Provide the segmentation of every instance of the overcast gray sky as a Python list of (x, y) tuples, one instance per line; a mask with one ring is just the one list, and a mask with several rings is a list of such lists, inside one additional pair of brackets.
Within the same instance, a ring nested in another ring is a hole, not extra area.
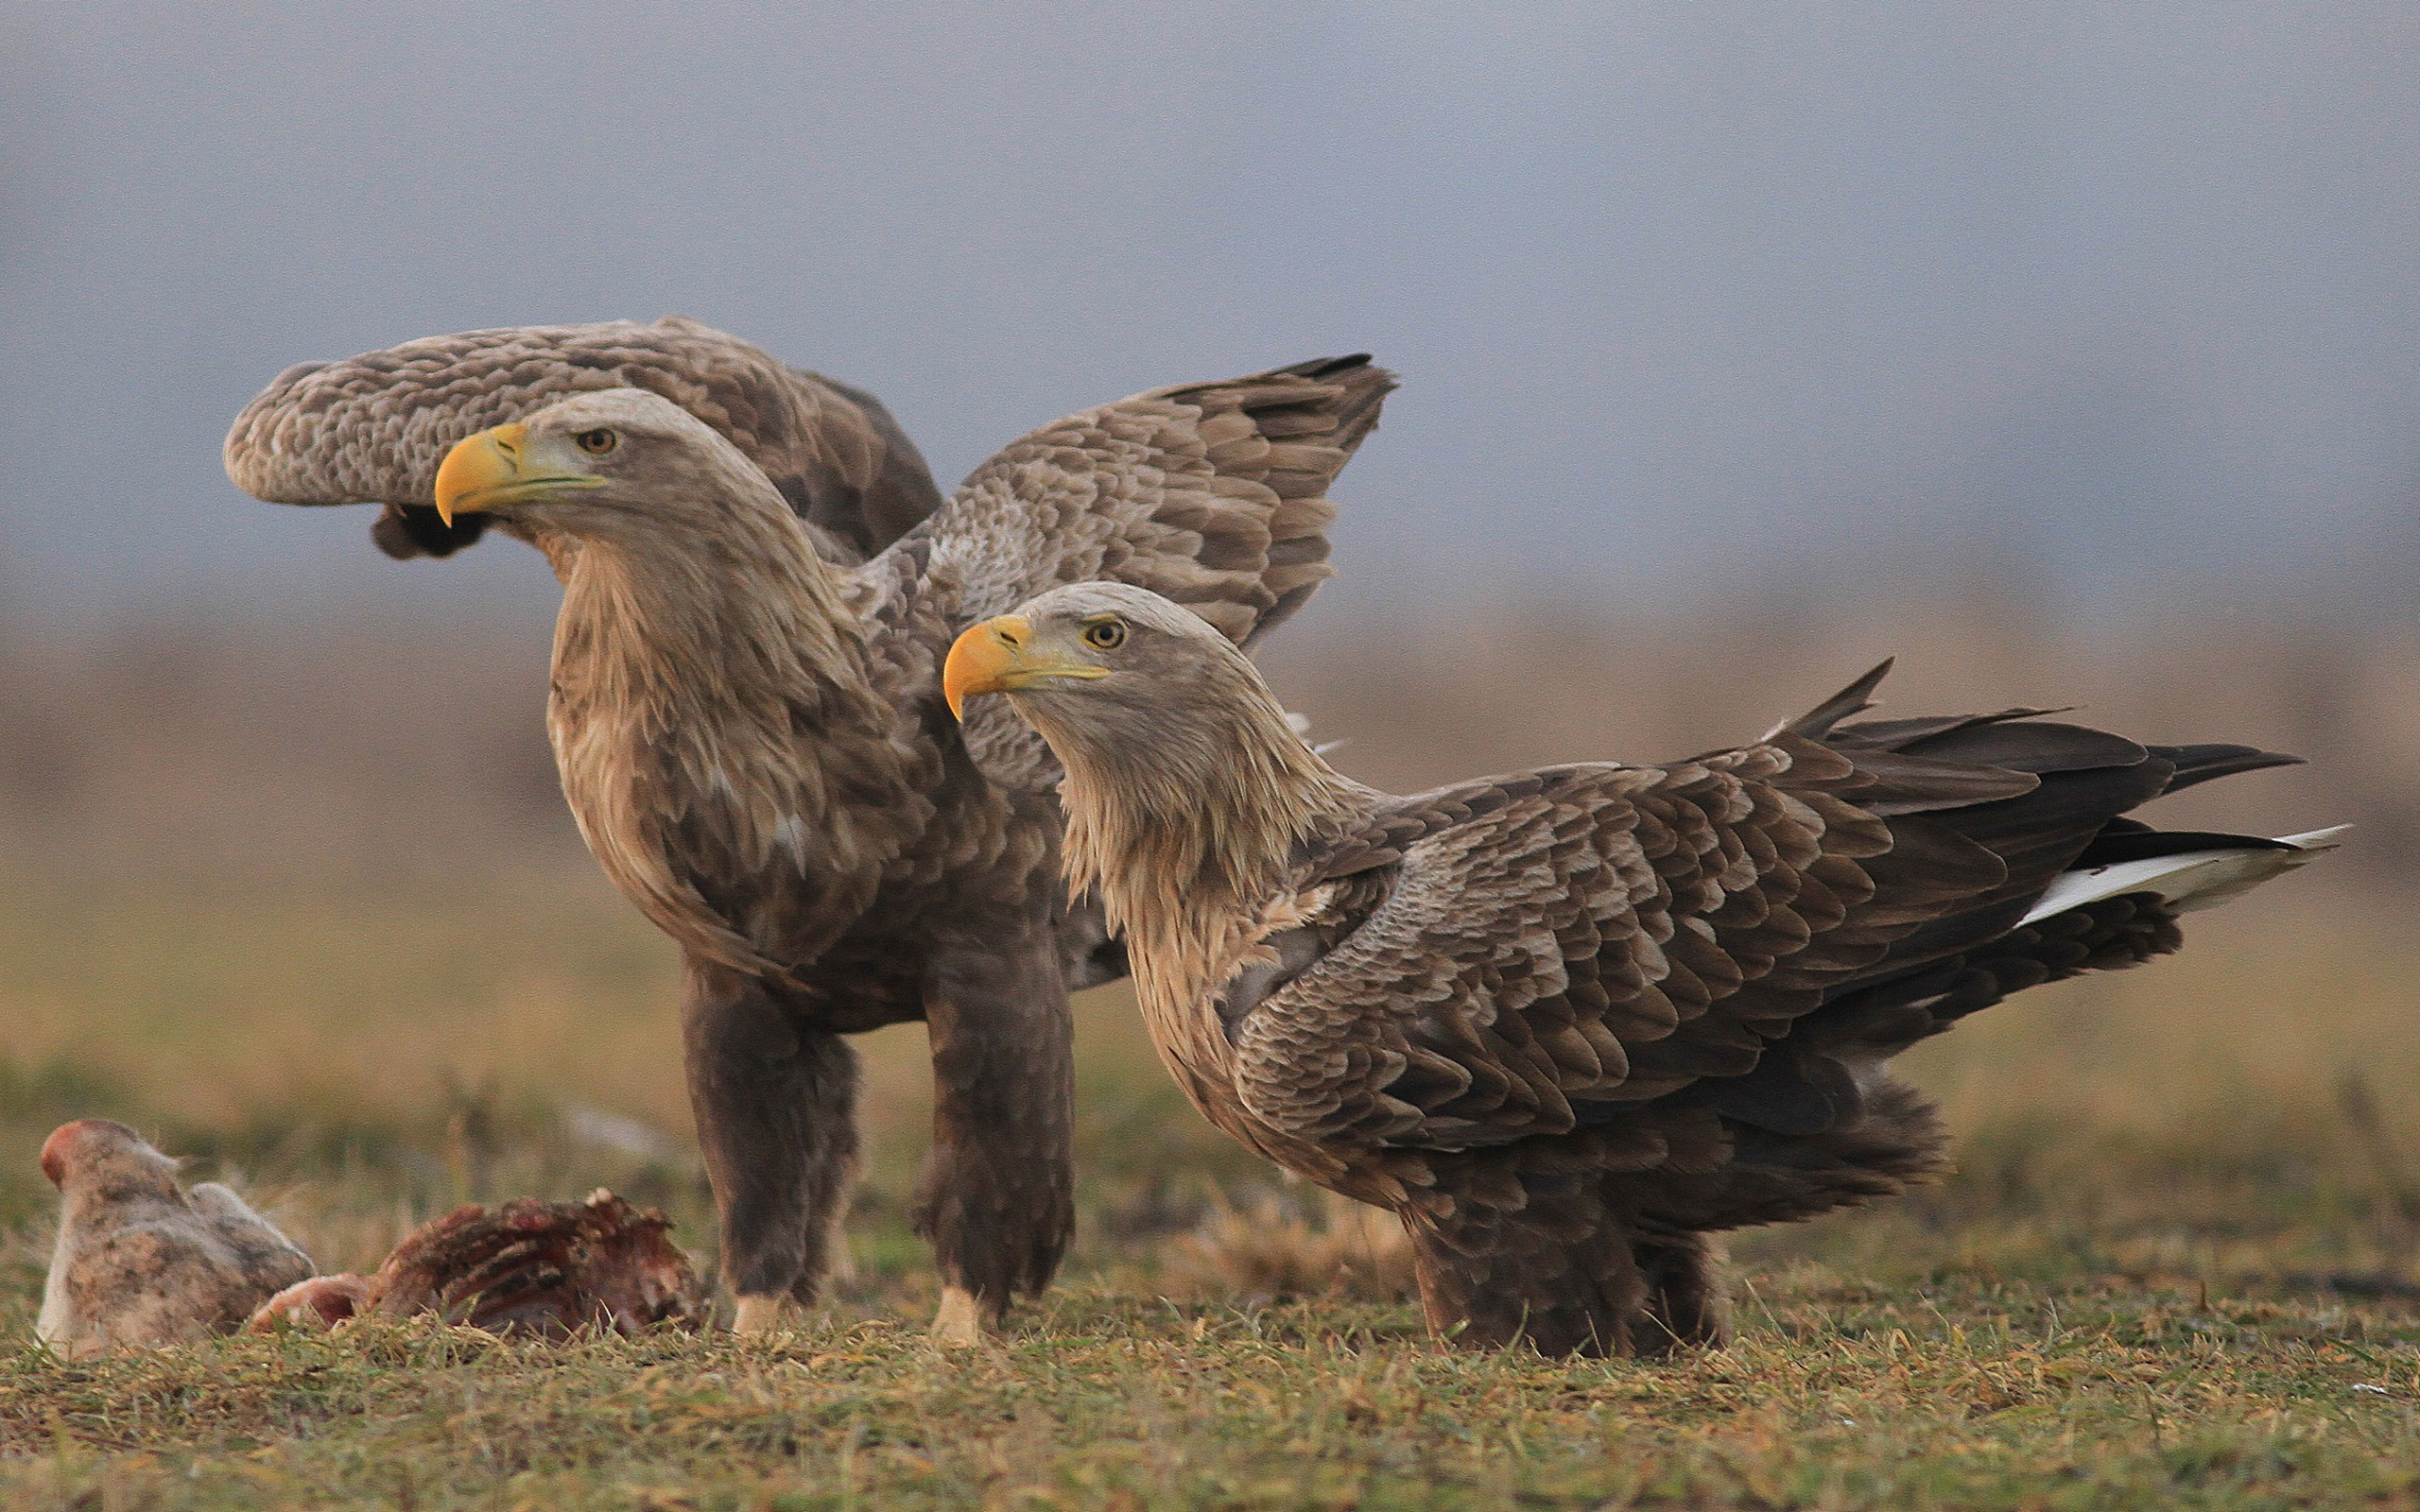
[(884, 395), (947, 481), (1033, 423), (1140, 387), (1362, 348), (1404, 371), (1407, 386), (1342, 489), (1346, 605), (1458, 582), (1634, 598), (1692, 593), (1783, 567), (1823, 592), (1860, 558), (1914, 574), (1980, 553), (2096, 604), (2141, 592), (2322, 597), (2351, 582), (2420, 582), (2420, 6), (2133, 6), (1140, 5), (275, 5), (0, 1), (0, 593), (44, 616), (229, 599), (273, 609), (369, 593), (552, 603), (532, 555), (505, 543), (455, 565), (389, 565), (367, 546), (367, 514), (255, 505), (223, 480), (216, 448), (233, 411), (282, 367), (469, 326), (688, 313)]

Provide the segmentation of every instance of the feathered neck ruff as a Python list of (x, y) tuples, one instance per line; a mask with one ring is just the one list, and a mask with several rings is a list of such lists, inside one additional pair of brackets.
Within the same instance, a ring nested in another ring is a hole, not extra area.
[(840, 578), (785, 504), (720, 490), (714, 517), (696, 525), (658, 514), (644, 536), (604, 532), (585, 537), (570, 551), (550, 551), (565, 586), (554, 653), (560, 692), (568, 672), (591, 696), (643, 713), (644, 722), (663, 731), (767, 703), (819, 710), (828, 715), (872, 717), (879, 711), (869, 683), (864, 637)]
[(1086, 689), (1018, 698), (1028, 718), (1052, 738), (1066, 772), (1062, 790), (1067, 814), (1064, 862), (1071, 888), (1098, 887), (1110, 926), (1126, 936), (1147, 1009), (1179, 1010), (1239, 964), (1303, 848), (1334, 834), (1368, 812), (1377, 794), (1338, 773), (1304, 742), (1255, 673), (1238, 653), (1179, 696), (1147, 710), (1102, 710), (1106, 717), (1068, 719)]

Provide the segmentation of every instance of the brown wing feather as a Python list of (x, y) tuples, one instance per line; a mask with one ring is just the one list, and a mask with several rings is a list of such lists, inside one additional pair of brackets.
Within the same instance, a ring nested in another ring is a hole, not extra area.
[(2026, 907), (2126, 811), (2165, 790), (2184, 768), (2280, 761), (2241, 747), (2152, 747), (2024, 713), (1835, 729), (1863, 703), (1864, 683), (1758, 745), (1660, 767), (1573, 766), (1472, 783), (1382, 805), (1366, 825), (1303, 862), (1310, 924), (1270, 942), (1284, 971), (1264, 971), (1222, 1004), (1245, 1106), (1271, 1126), (1306, 1141), (1467, 1150), (1591, 1126), (1701, 1084), (1724, 1113), (1783, 1132), (1806, 1132), (1844, 1114), (1854, 1092), (1839, 1054), (1894, 1039), (1894, 1049), (2009, 991), (2082, 970), (2132, 963), (2173, 945), (2172, 924), (2132, 904), (2016, 930)]
[[(1275, 1126), (1308, 1137), (1466, 1148), (1573, 1130), (1582, 1103), (1643, 1101), (1705, 1076), (1749, 1072), (1766, 1044), (1820, 1004), (1823, 985), (1876, 960), (1912, 921), (1918, 895), (1945, 885), (1988, 885), (1999, 873), (1988, 851), (1961, 856), (1966, 874), (1912, 868), (1886, 894), (1865, 865), (1892, 848), (1888, 824), (1840, 797), (1855, 769), (1821, 746), (1786, 736), (1778, 742), (1673, 767), (1565, 766), (1513, 781), (1510, 798), (1466, 787), (1408, 803), (1415, 811), (1477, 813), (1432, 828), (1415, 813), (1384, 813), (1374, 828), (1399, 836), (1376, 847), (1361, 836), (1344, 847), (1393, 873), (1385, 901), (1337, 947), (1242, 1021), (1236, 1040), (1239, 1085), (1249, 1108)], [(1376, 1076), (1322, 1048), (1355, 1044)]]
[(763, 469), (798, 513), (823, 531), (826, 554), (846, 563), (864, 559), (927, 517), (942, 502), (923, 458), (873, 395), (785, 365), (747, 342), (684, 318), (669, 316), (656, 321), (508, 328), (425, 338), (337, 362), (297, 365), (279, 376), (237, 416), (225, 443), (225, 467), (236, 485), (269, 502), (313, 505), (379, 502), (389, 506), (373, 535), (390, 556), (447, 555), (476, 539), (486, 522), (475, 516), (446, 525), (431, 507), (436, 468), (456, 440), (577, 392), (631, 386), (664, 395), (712, 425)]
[(1374, 425), (1393, 375), (1357, 355), (1299, 364), (1228, 381), (1154, 390), (1061, 420), (1011, 443), (977, 469), (927, 528), (934, 570), (953, 583), (960, 625), (1003, 612), (1058, 584), (1106, 578), (1145, 587), (1190, 608), (1243, 645), (1288, 617), (1331, 572), (1325, 531), (1336, 514), (1324, 492)]
[[(1395, 377), (1363, 354), (1305, 362), (1232, 380), (1153, 390), (1060, 420), (1006, 447), (970, 475), (946, 508), (864, 570), (879, 594), (942, 610), (928, 619), (948, 636), (1059, 584), (1100, 579), (1144, 586), (1191, 609), (1239, 644), (1249, 645), (1294, 612), (1329, 575), (1327, 528), (1336, 514), (1325, 491), (1375, 425)], [(1000, 698), (969, 706), (964, 738), (987, 776), (1006, 785), (1039, 791), (1056, 785), (1060, 769), (1042, 740)]]

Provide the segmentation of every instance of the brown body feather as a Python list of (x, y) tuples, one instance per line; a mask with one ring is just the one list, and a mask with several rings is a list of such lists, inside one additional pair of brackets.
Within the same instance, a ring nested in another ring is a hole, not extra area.
[(1289, 614), (1325, 574), (1326, 486), (1374, 426), (1392, 377), (1357, 356), (1138, 396), (1045, 426), (980, 467), (948, 505), (860, 567), (847, 567), (731, 440), (666, 402), (625, 389), (571, 398), (527, 417), (528, 443), (567, 448), (566, 435), (612, 429), (619, 449), (595, 468), (600, 484), (510, 509), (508, 522), (547, 552), (564, 584), (548, 720), (568, 800), (600, 866), (686, 953), (685, 1041), (692, 1100), (722, 1220), (721, 1272), (741, 1299), (816, 1296), (855, 1162), (856, 1057), (838, 1037), (911, 1019), (930, 1024), (937, 1091), (935, 1143), (921, 1202), (945, 1280), (993, 1313), (1046, 1282), (1072, 1230), (1072, 1080), (1066, 991), (1122, 971), (1094, 902), (1069, 907), (1059, 885), (1057, 766), (1044, 744), (1011, 716), (960, 731), (941, 696), (941, 659), (963, 626), (1056, 583), (1112, 576), (1187, 598), (1246, 643)]
[[(960, 690), (1007, 691), (1065, 762), (1070, 876), (1098, 888), (1129, 942), (1144, 1014), (1164, 1057), (1202, 1112), (1233, 1137), (1330, 1189), (1397, 1211), (1410, 1232), (1431, 1324), (1472, 1344), (1526, 1338), (1550, 1352), (1634, 1352), (1723, 1336), (1720, 1230), (1810, 1216), (1893, 1193), (1941, 1165), (1944, 1134), (1928, 1104), (1885, 1074), (1888, 1057), (2011, 991), (2085, 970), (2128, 966), (2176, 947), (2175, 901), (2152, 891), (2100, 899), (2028, 922), (2026, 914), (2062, 874), (2134, 854), (2249, 856), (2266, 876), (2310, 853), (2293, 844), (2234, 836), (2157, 835), (2123, 814), (2176, 785), (2288, 760), (2239, 747), (2157, 747), (2019, 712), (1971, 718), (1844, 725), (1876, 679), (1751, 746), (1662, 765), (1580, 765), (1510, 775), (1399, 799), (1340, 778), (1294, 736), (1251, 666), (1189, 615), (1128, 590), (1090, 584), (1041, 596), (1000, 631), (970, 630), (952, 664)], [(1115, 649), (1081, 637), (1114, 621)]]

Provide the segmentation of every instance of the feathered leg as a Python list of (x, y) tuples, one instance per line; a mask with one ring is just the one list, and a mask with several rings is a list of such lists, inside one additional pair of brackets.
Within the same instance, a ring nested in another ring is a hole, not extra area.
[(1719, 1348), (1730, 1338), (1730, 1301), (1723, 1268), (1726, 1257), (1718, 1239), (1701, 1232), (1634, 1240), (1631, 1249), (1644, 1283), (1643, 1321), (1632, 1342), (1634, 1350), (1644, 1357), (1688, 1348)]
[(1422, 1300), (1431, 1331), (1460, 1348), (1503, 1348), (1525, 1340), (1544, 1355), (1623, 1356), (1634, 1351), (1637, 1334), (1651, 1327), (1645, 1319), (1646, 1286), (1624, 1235), (1599, 1231), (1569, 1240), (1517, 1218), (1476, 1225), (1407, 1218)]
[(1037, 916), (1027, 926), (944, 946), (931, 961), (926, 1006), (936, 1088), (934, 1143), (920, 1187), (918, 1228), (933, 1241), (944, 1293), (935, 1334), (947, 1343), (974, 1343), (984, 1324), (997, 1322), (1015, 1295), (1040, 1293), (1054, 1273), (1073, 1232), (1073, 1101), (1072, 1024), (1056, 940), (1046, 918)]
[(684, 1029), (688, 1088), (719, 1219), (722, 1280), (736, 1303), (739, 1331), (760, 1332), (780, 1323), (787, 1301), (811, 1305), (818, 1297), (857, 1166), (857, 1057), (838, 1035), (804, 1030), (758, 980), (692, 959), (685, 973)]
[(1430, 1329), (1460, 1347), (1501, 1348), (1524, 1339), (1546, 1355), (1619, 1356), (1633, 1353), (1644, 1330), (1648, 1285), (1634, 1257), (1632, 1238), (1601, 1197), (1599, 1176), (1583, 1160), (1559, 1161), (1555, 1150), (1543, 1144), (1533, 1150), (1472, 1153), (1437, 1165), (1437, 1183), (1402, 1214), (1413, 1245), (1416, 1275)]
[(1641, 1221), (1634, 1201), (1642, 1183), (1662, 1173), (1697, 1180), (1720, 1167), (1728, 1145), (1719, 1120), (1702, 1109), (1629, 1117), (1588, 1131), (1431, 1160), (1425, 1181), (1412, 1181), (1402, 1215), (1412, 1239), (1417, 1275), (1431, 1329), (1463, 1346), (1490, 1347), (1526, 1339), (1543, 1354), (1606, 1356), (1662, 1353), (1678, 1342), (1714, 1342), (1724, 1331), (1719, 1249), (1686, 1225)]

